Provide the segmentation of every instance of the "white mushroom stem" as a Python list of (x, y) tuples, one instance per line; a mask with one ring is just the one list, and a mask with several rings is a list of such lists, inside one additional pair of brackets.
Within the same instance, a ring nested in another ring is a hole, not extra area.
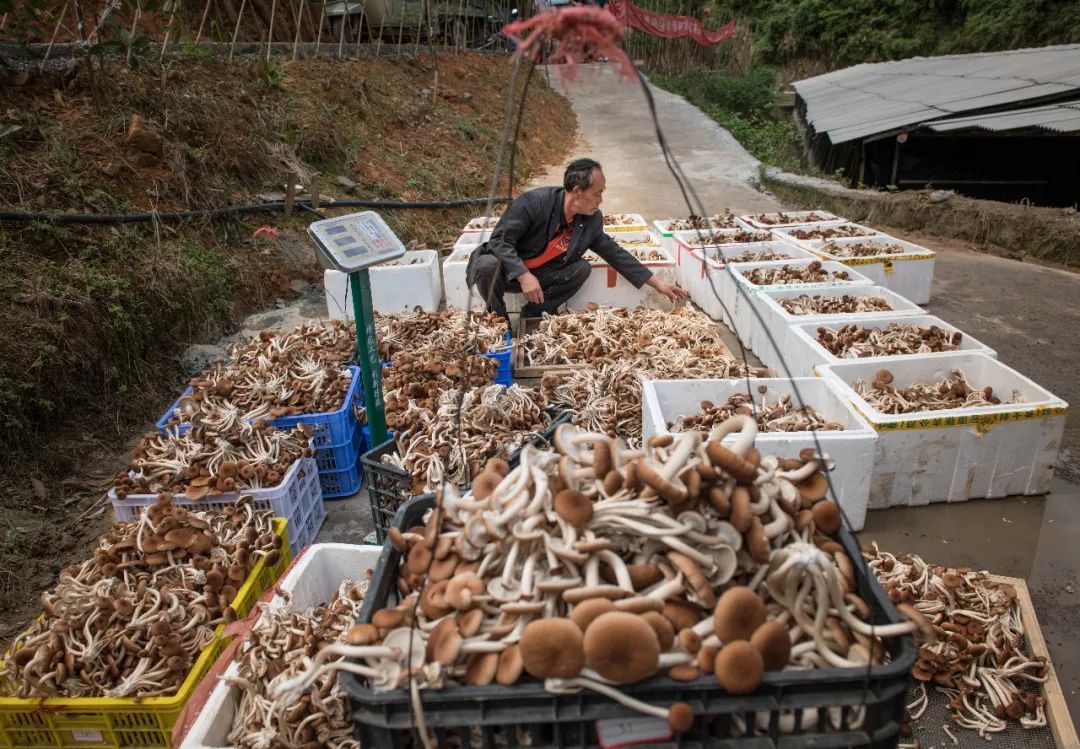
[(709, 434), (709, 441), (721, 441), (725, 436), (738, 432), (734, 441), (727, 447), (740, 457), (744, 457), (753, 445), (757, 434), (757, 425), (754, 419), (748, 415), (738, 414), (713, 427)]
[(546, 690), (554, 694), (571, 694), (584, 689), (588, 689), (604, 695), (629, 708), (643, 714), (667, 720), (669, 712), (667, 708), (651, 705), (626, 695), (614, 687), (601, 682), (579, 676), (571, 679), (546, 679), (544, 683)]

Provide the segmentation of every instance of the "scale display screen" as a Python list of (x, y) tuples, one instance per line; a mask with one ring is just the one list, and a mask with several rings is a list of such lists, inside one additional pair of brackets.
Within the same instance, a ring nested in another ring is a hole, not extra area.
[(348, 273), (401, 257), (405, 252), (405, 247), (378, 214), (372, 210), (318, 221), (309, 225), (308, 231), (323, 255), (336, 269)]

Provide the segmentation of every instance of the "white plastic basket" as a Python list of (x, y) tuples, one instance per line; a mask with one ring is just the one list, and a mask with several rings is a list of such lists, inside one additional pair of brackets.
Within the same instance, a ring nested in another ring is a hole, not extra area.
[(883, 366), (882, 361), (858, 361), (824, 365), (818, 368), (878, 432), (871, 485), (871, 508), (959, 501), (980, 497), (1039, 494), (1048, 492), (1065, 425), (1068, 404), (1027, 378), (983, 353), (957, 353), (890, 361), (888, 367), (898, 388), (917, 382), (937, 382), (949, 374), (952, 369), (961, 369), (972, 387), (991, 386), (1001, 400), (1009, 400), (1015, 388), (1022, 395), (1023, 403), (894, 415), (885, 414), (873, 409), (850, 385), (858, 377), (870, 382)]
[[(818, 260), (812, 259), (739, 264), (732, 265), (731, 277), (738, 288), (732, 289), (735, 296), (733, 328), (741, 341), (762, 358), (761, 350), (770, 346), (764, 332), (764, 322), (758, 320), (751, 310), (757, 295), (763, 292), (776, 289), (797, 290), (808, 292), (831, 288), (852, 288), (871, 285), (870, 280), (857, 271), (837, 262), (820, 261), (822, 269), (829, 274), (830, 280), (814, 283), (763, 285), (751, 283), (744, 274), (758, 268), (772, 268), (785, 266), (806, 267)], [(833, 280), (831, 274), (844, 271), (850, 278), (846, 280)]]
[[(937, 317), (929, 315), (908, 315), (901, 313), (892, 316), (876, 317), (865, 317), (861, 315), (852, 315), (840, 323), (802, 323), (791, 326), (789, 340), (791, 344), (787, 349), (787, 361), (794, 376), (817, 376), (816, 366), (854, 361), (865, 362), (878, 362), (881, 367), (890, 367), (892, 362), (913, 357), (930, 357), (947, 355), (956, 352), (935, 352), (920, 354), (854, 358), (838, 358), (818, 343), (818, 328), (823, 327), (834, 330), (849, 324), (864, 328), (886, 328), (893, 323), (909, 325), (936, 326), (951, 334), (959, 330)], [(962, 336), (958, 351), (983, 353), (992, 358), (997, 358), (996, 352), (960, 330)]]
[[(926, 248), (886, 235), (866, 238), (858, 237), (834, 239), (818, 245), (812, 251), (824, 259), (836, 261), (855, 268), (875, 283), (896, 292), (918, 304), (925, 304), (930, 301), (936, 253)], [(902, 254), (898, 254), (856, 258), (842, 257), (830, 251), (830, 247), (841, 247), (862, 242), (869, 245), (888, 244), (898, 245), (906, 251)]]
[(771, 240), (769, 241), (688, 249), (681, 254), (682, 260), (677, 269), (680, 284), (690, 293), (693, 300), (708, 316), (715, 320), (720, 320), (730, 327), (734, 327), (732, 317), (723, 313), (723, 307), (717, 299), (717, 293), (731, 312), (735, 304), (735, 288), (733, 279), (727, 269), (729, 258), (736, 257), (746, 252), (770, 252), (784, 256), (790, 260), (814, 259), (814, 255), (808, 251), (783, 241)]
[[(446, 306), (464, 311), (469, 302), (469, 290), (466, 280), (466, 273), (470, 254), (477, 248), (474, 247), (456, 250), (443, 261), (442, 271), (444, 292)], [(519, 312), (526, 300), (522, 294), (506, 293), (503, 298), (508, 312)], [(474, 289), (472, 295), (472, 311), (482, 311), (486, 310), (486, 301), (478, 289)]]
[[(842, 324), (856, 315), (865, 320), (890, 318), (902, 315), (926, 315), (926, 311), (892, 291), (878, 286), (860, 286), (855, 288), (841, 288), (810, 290), (803, 289), (764, 291), (756, 295), (753, 301), (762, 318), (759, 347), (755, 352), (764, 363), (778, 374), (785, 374), (779, 362), (797, 358), (802, 346), (793, 340), (790, 326), (813, 322), (821, 324)], [(879, 312), (863, 312), (850, 314), (816, 315), (799, 316), (790, 314), (780, 305), (779, 300), (802, 295), (840, 297), (846, 295), (857, 297), (868, 296), (884, 298), (892, 309)], [(765, 328), (769, 330), (778, 348), (773, 348), (764, 332)], [(797, 376), (796, 370), (792, 369), (792, 375)]]
[[(376, 567), (381, 547), (328, 543), (312, 545), (293, 564), (277, 587), (292, 594), (294, 610), (301, 611), (329, 600), (344, 579), (358, 579), (365, 571)], [(225, 749), (231, 746), (227, 737), (240, 702), (241, 688), (220, 681), (213, 689), (179, 749)], [(284, 605), (284, 599), (278, 594), (269, 603), (273, 609)], [(236, 674), (235, 662), (227, 669), (226, 674)]]
[[(847, 221), (843, 218), (824, 210), (816, 210), (812, 211), (789, 211), (739, 216), (739, 219), (747, 225), (756, 228), (772, 230), (783, 227)], [(776, 223), (765, 223), (754, 217), (761, 215), (774, 219), (782, 217), (784, 219)]]
[[(413, 250), (405, 253), (399, 262), (404, 263), (420, 260), (418, 264), (407, 264), (386, 266), (376, 265), (369, 269), (373, 307), (375, 312), (386, 314), (395, 314), (413, 310), (418, 305), (426, 311), (435, 311), (439, 309), (442, 296), (442, 286), (438, 253), (434, 250)], [(324, 285), (329, 317), (336, 319), (353, 319), (353, 304), (348, 291), (349, 283), (348, 275), (337, 270), (324, 270)]]
[[(750, 387), (756, 402), (760, 402), (757, 385), (765, 385), (768, 389), (765, 397), (771, 402), (783, 395), (791, 395), (794, 404), (796, 387), (805, 404), (819, 411), (826, 419), (840, 423), (846, 428), (842, 431), (817, 431), (817, 438), (822, 450), (836, 460), (836, 467), (830, 477), (842, 508), (856, 531), (863, 527), (869, 496), (869, 485), (876, 433), (829, 382), (819, 378), (797, 378), (793, 381), (785, 378), (765, 379), (751, 378)], [(667, 423), (678, 417), (699, 413), (702, 399), (724, 404), (732, 395), (747, 392), (747, 380), (682, 380), (646, 381), (643, 385), (643, 438), (668, 432)], [(813, 432), (759, 432), (755, 445), (765, 455), (772, 454), (782, 457), (796, 457), (803, 448), (816, 448)]]
[(874, 228), (853, 222), (843, 220), (839, 221), (822, 222), (789, 226), (783, 226), (772, 229), (773, 233), (779, 238), (805, 248), (810, 249), (818, 247), (826, 241), (822, 239), (803, 239), (792, 235), (796, 230), (816, 230), (839, 227), (855, 227), (867, 233), (860, 238), (864, 239), (884, 235), (884, 233)]
[[(292, 464), (279, 485), (271, 488), (251, 489), (204, 497), (196, 501), (189, 501), (184, 494), (173, 494), (173, 503), (193, 511), (207, 511), (234, 503), (242, 495), (252, 496), (252, 508), (258, 511), (272, 510), (275, 517), (287, 518), (290, 547), (295, 556), (302, 548), (312, 543), (321, 523), (314, 527), (314, 533), (304, 526), (313, 525), (312, 517), (319, 518), (319, 513), (315, 508), (323, 503), (317, 464), (315, 458), (302, 458)], [(157, 494), (129, 494), (122, 500), (117, 498), (115, 489), (110, 489), (108, 495), (116, 521), (124, 521), (138, 518), (143, 509), (156, 503)]]
[[(625, 307), (631, 308), (638, 306), (659, 308), (668, 301), (650, 286), (635, 287), (604, 260), (597, 257), (590, 260), (592, 271), (582, 287), (568, 300), (566, 305), (569, 310), (585, 310), (588, 303), (592, 302), (602, 306)], [(664, 281), (675, 282), (675, 263), (663, 248), (657, 247), (666, 259), (659, 261), (645, 261), (641, 263)], [(615, 235), (616, 242), (620, 235)]]

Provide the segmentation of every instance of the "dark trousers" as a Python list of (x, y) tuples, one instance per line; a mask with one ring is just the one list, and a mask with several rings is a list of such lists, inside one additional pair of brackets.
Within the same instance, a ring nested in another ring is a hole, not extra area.
[[(521, 310), (521, 317), (538, 317), (544, 313), (555, 314), (558, 308), (577, 292), (588, 278), (591, 272), (591, 267), (587, 260), (579, 259), (564, 265), (552, 261), (530, 272), (538, 278), (545, 300), (539, 304), (528, 302)], [(507, 318), (504, 295), (508, 291), (521, 294), (521, 287), (517, 280), (508, 280), (498, 258), (491, 254), (474, 252), (467, 268), (466, 280), (469, 286), (475, 286), (478, 293), (487, 301), (488, 310)]]

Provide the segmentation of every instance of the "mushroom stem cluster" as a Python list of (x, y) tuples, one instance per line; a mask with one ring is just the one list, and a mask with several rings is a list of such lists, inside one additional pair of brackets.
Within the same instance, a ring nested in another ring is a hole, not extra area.
[(748, 218), (763, 225), (773, 226), (793, 223), (806, 224), (822, 222), (833, 220), (826, 216), (821, 215), (815, 212), (808, 212), (804, 215), (798, 216), (793, 215), (782, 212), (775, 212), (771, 213), (765, 213), (751, 214)]
[(835, 226), (828, 226), (813, 228), (793, 228), (786, 231), (791, 237), (801, 240), (824, 240), (838, 238), (872, 236), (876, 232), (853, 224), (843, 224)]
[(412, 312), (390, 315), (376, 314), (376, 332), (379, 343), (380, 358), (384, 361), (390, 361), (398, 352), (409, 352), (415, 354), (441, 352), (445, 358), (460, 358), (469, 354), (490, 352), (505, 349), (506, 320), (494, 313), (484, 312), (467, 313), (451, 309), (431, 312), (418, 309)]
[(707, 431), (735, 415), (746, 415), (755, 418), (759, 431), (765, 432), (824, 431), (839, 431), (844, 429), (842, 424), (830, 421), (808, 403), (800, 408), (794, 408), (791, 394), (782, 394), (770, 402), (767, 385), (757, 385), (757, 391), (760, 401), (752, 401), (748, 393), (737, 393), (720, 405), (707, 400), (701, 400), (697, 414), (680, 416), (667, 424), (669, 431), (678, 432), (693, 430)]
[(495, 359), (480, 355), (468, 355), (461, 358), (451, 358), (439, 351), (402, 351), (393, 355), (390, 367), (383, 367), (382, 374), (387, 427), (393, 430), (401, 430), (431, 416), (438, 408), (440, 400), (447, 392), (458, 392), (464, 380), (471, 387), (483, 386), (491, 382), (497, 373), (498, 363)]
[(790, 255), (775, 252), (767, 250), (748, 250), (729, 257), (721, 257), (718, 251), (714, 253), (712, 259), (725, 263), (753, 263), (784, 260), (789, 259)]
[(281, 539), (272, 532), (272, 512), (255, 512), (247, 496), (220, 512), (191, 512), (172, 504), (171, 495), (164, 494), (136, 520), (117, 523), (103, 538), (91, 559), (61, 571), (58, 584), (42, 596), (43, 615), (13, 642), (2, 671), (18, 697), (144, 697), (174, 694), (202, 649), (212, 641), (216, 625), (236, 617), (232, 604), (238, 592), (259, 560), (271, 566), (279, 562)]
[[(963, 371), (956, 368), (936, 384), (917, 381), (902, 387), (895, 386), (893, 373), (885, 368), (877, 372), (869, 384), (860, 377), (850, 383), (855, 392), (877, 411), (888, 414), (903, 414), (919, 412), (980, 407), (1000, 404), (1001, 400), (994, 392), (992, 387), (974, 388), (969, 384)], [(1014, 404), (1023, 402), (1023, 396), (1015, 389), (1009, 402)]]
[(861, 326), (850, 324), (835, 330), (820, 326), (817, 330), (817, 340), (827, 350), (838, 358), (857, 358), (917, 354), (952, 351), (959, 349), (963, 335), (958, 331), (950, 332), (936, 325), (926, 325), (891, 323), (886, 328)]
[(114, 478), (116, 497), (121, 500), (132, 494), (154, 494), (166, 491), (184, 495), (185, 499), (194, 501), (235, 491), (278, 486), (295, 461), (315, 454), (310, 446), (311, 428), (302, 424), (290, 430), (269, 428), (264, 420), (259, 419), (251, 424), (235, 422), (214, 432), (199, 424), (185, 432), (147, 433), (140, 440), (132, 454), (127, 471)]
[(951, 716), (959, 726), (977, 731), (982, 736), (1006, 730), (1012, 721), (1026, 728), (1046, 726), (1045, 700), (1035, 691), (1047, 678), (1046, 659), (1030, 657), (1024, 650), (1025, 642), (1016, 590), (1010, 585), (992, 580), (987, 573), (964, 568), (955, 569), (929, 565), (916, 555), (895, 555), (880, 551), (876, 545), (863, 551), (871, 569), (895, 603), (914, 606), (929, 622), (937, 640), (923, 644), (911, 674), (921, 683), (917, 698), (908, 707), (912, 721), (919, 718), (929, 702), (925, 686), (932, 685), (947, 698)]
[(282, 590), (277, 593), (285, 599), (283, 606), (259, 602), (260, 617), (245, 639), (243, 651), (235, 658), (237, 668), (228, 672), (221, 680), (241, 688), (228, 739), (231, 746), (253, 749), (279, 744), (296, 747), (327, 746), (337, 749), (359, 749), (353, 730), (347, 697), (334, 676), (330, 673), (316, 680), (310, 691), (294, 702), (270, 699), (268, 692), (276, 684), (293, 678), (311, 663), (321, 650), (335, 643), (343, 643), (359, 612), (370, 576), (370, 569), (363, 582), (343, 581), (329, 601), (303, 611), (295, 611), (291, 595)]
[(723, 213), (707, 217), (703, 217), (692, 214), (687, 219), (675, 219), (668, 222), (668, 231), (704, 230), (726, 228), (741, 228), (735, 217), (729, 210)]
[(761, 267), (741, 270), (737, 271), (742, 275), (752, 284), (762, 286), (783, 285), (805, 283), (816, 283), (834, 280), (851, 280), (848, 271), (828, 271), (823, 268), (821, 262), (815, 260), (804, 266), (797, 266), (785, 265), (777, 267)]
[(741, 228), (734, 230), (719, 230), (699, 233), (699, 236), (690, 238), (688, 244), (695, 247), (709, 246), (723, 244), (735, 244), (763, 242), (772, 240), (772, 235), (769, 231), (761, 230), (746, 230)]
[(632, 214), (616, 213), (612, 213), (603, 215), (603, 226), (628, 226), (636, 224), (639, 219)]
[(884, 297), (872, 296), (858, 296), (845, 294), (837, 296), (813, 295), (802, 294), (797, 296), (777, 300), (781, 307), (788, 313), (795, 316), (837, 314), (850, 314), (868, 312), (889, 311), (894, 310)]
[(827, 241), (819, 249), (823, 252), (839, 258), (858, 258), (906, 254), (909, 250), (898, 244), (887, 242), (856, 242), (845, 244)]
[[(375, 690), (493, 684), (511, 685), (525, 679), (537, 679), (552, 693), (593, 690), (642, 713), (664, 717), (675, 731), (687, 730), (694, 722), (693, 709), (681, 703), (654, 706), (626, 694), (624, 687), (660, 674), (679, 681), (715, 678), (731, 694), (753, 692), (767, 670), (881, 663), (886, 653), (881, 639), (911, 633), (916, 622), (870, 625), (871, 608), (857, 595), (854, 563), (833, 536), (841, 527), (840, 509), (825, 497), (831, 460), (808, 449), (792, 460), (760, 455), (754, 447), (756, 422), (741, 414), (717, 426), (707, 436), (694, 432), (655, 437), (636, 451), (609, 436), (565, 424), (556, 429), (553, 451), (526, 447), (516, 469), (492, 460), (464, 496), (448, 484), (423, 525), (390, 531), (390, 541), (401, 554), (396, 597), (349, 633), (355, 647), (336, 651), (355, 659), (343, 665), (320, 662), (292, 681), (278, 686), (278, 696), (298, 694), (324, 669), (344, 668), (364, 676)], [(406, 663), (410, 632), (415, 661)]]

